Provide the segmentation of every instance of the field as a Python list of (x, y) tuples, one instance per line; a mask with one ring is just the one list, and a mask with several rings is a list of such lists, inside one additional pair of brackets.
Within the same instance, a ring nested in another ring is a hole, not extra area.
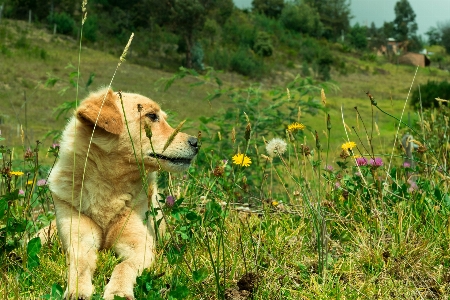
[[(162, 191), (162, 208), (169, 220), (168, 233), (157, 245), (158, 260), (138, 280), (135, 290), (136, 299), (445, 299), (450, 293), (450, 199), (448, 195), (448, 109), (444, 106), (425, 112), (415, 111), (405, 103), (411, 86), (448, 77), (446, 72), (433, 68), (422, 69), (385, 63), (381, 58), (371, 62), (361, 60), (354, 54), (342, 55), (352, 72), (347, 75), (332, 74), (333, 81), (326, 83), (296, 76), (295, 70), (287, 69), (257, 83), (236, 74), (224, 74), (212, 70), (202, 75), (182, 69), (175, 74), (135, 65), (131, 53), (120, 66), (112, 84), (113, 89), (140, 93), (155, 99), (172, 115), (170, 123), (174, 126), (184, 119), (188, 120), (183, 131), (196, 135), (201, 130), (202, 148), (195, 162), (186, 174), (160, 174), (159, 180)], [(78, 85), (80, 101), (90, 90), (109, 85), (119, 60), (117, 56), (78, 46), (75, 41), (30, 27), (26, 23), (8, 21), (0, 23), (0, 146), (1, 159), (0, 170), (0, 299), (61, 299), (65, 286), (65, 258), (58, 238), (43, 246), (31, 237), (54, 217), (51, 196), (45, 180), (57, 155), (57, 139), (51, 138), (63, 127), (70, 112), (56, 119), (57, 108), (75, 100)], [(101, 251), (94, 276), (95, 298), (99, 300), (113, 268), (120, 259), (108, 251)], [(413, 135), (418, 150), (408, 159), (398, 140), (407, 132)], [(238, 153), (252, 160), (244, 164), (235, 157)], [(75, 76), (80, 59), (80, 82)], [(170, 196), (176, 199), (175, 205), (166, 201)], [(367, 96), (369, 91), (376, 103)]]

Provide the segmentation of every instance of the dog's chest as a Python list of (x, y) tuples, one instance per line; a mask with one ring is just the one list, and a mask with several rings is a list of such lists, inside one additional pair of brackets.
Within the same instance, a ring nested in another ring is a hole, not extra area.
[(83, 207), (83, 213), (88, 216), (103, 229), (107, 228), (112, 221), (125, 210), (128, 210), (134, 206), (140, 201), (128, 193), (115, 196), (105, 197), (105, 195), (95, 195), (95, 192), (94, 195), (90, 195), (87, 200)]

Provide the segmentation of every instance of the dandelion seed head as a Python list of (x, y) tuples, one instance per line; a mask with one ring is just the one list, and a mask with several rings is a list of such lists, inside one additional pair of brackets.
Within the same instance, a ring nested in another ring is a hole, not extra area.
[(266, 150), (269, 156), (272, 157), (276, 156), (277, 154), (281, 155), (284, 154), (287, 148), (287, 144), (283, 139), (279, 138), (273, 138), (273, 139), (269, 141), (266, 145)]

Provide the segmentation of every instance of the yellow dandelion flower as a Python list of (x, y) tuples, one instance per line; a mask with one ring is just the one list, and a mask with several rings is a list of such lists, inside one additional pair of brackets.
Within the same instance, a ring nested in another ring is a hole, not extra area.
[(28, 180), (26, 184), (29, 185), (33, 184), (34, 181), (32, 180)]
[(12, 171), (8, 173), (11, 175), (9, 176), (23, 176), (24, 174), (23, 172), (19, 171)]
[(290, 131), (303, 130), (305, 127), (306, 126), (300, 123), (296, 122), (294, 123), (293, 123), (289, 125), (288, 126), (288, 131)]
[(347, 142), (343, 144), (342, 144), (341, 148), (344, 150), (352, 150), (355, 146), (356, 148), (356, 143), (354, 142)]
[(252, 163), (250, 158), (247, 156), (243, 154), (238, 153), (232, 157), (233, 163), (239, 165), (247, 167)]
[(279, 204), (279, 202), (274, 200), (274, 201), (271, 202), (272, 206), (278, 206)]

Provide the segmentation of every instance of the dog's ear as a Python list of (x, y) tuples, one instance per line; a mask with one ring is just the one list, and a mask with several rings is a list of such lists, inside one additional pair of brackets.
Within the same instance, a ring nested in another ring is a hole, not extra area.
[[(76, 115), (79, 120), (94, 125), (97, 120), (97, 125), (108, 132), (112, 133), (117, 135), (121, 133), (123, 128), (123, 124), (122, 117), (118, 108), (115, 102), (115, 96), (112, 90), (110, 88), (105, 95), (105, 93), (98, 93), (90, 96), (81, 103), (76, 112)], [(102, 109), (99, 116), (100, 107)]]

